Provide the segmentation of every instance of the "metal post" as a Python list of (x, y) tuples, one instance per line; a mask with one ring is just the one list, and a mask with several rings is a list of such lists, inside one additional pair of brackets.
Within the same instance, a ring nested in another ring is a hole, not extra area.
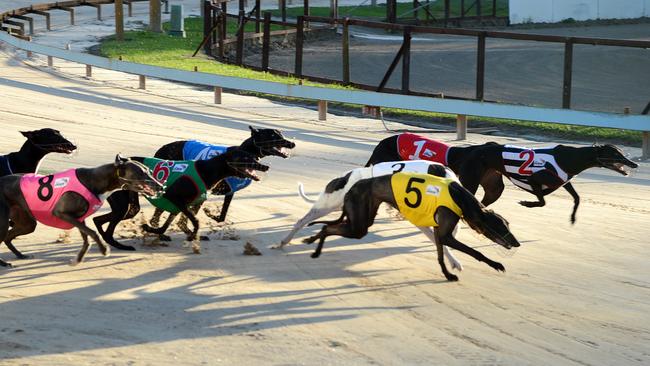
[(349, 38), (349, 18), (346, 17), (343, 22), (342, 39), (342, 75), (343, 83), (347, 85), (350, 81), (350, 73)]
[[(203, 32), (205, 38), (212, 28), (212, 24), (213, 22), (212, 18), (211, 3), (209, 0), (205, 0), (203, 3), (203, 11), (204, 15), (203, 22)], [(212, 42), (206, 42), (204, 46), (204, 52), (210, 56), (212, 47), (211, 46)]]
[(296, 30), (296, 37), (295, 44), (296, 48), (295, 55), (295, 72), (294, 70), (295, 77), (300, 78), (302, 77), (303, 52), (304, 30), (304, 17), (300, 15), (297, 19)]
[(337, 17), (338, 19), (338, 0), (330, 0), (330, 18), (336, 19)]
[(214, 104), (222, 104), (222, 88), (220, 87), (214, 87)]
[(477, 65), (476, 88), (476, 99), (482, 101), (484, 98), (484, 86), (485, 64), (485, 57), (486, 37), (486, 33), (482, 32), (478, 37), (477, 56)]
[(48, 67), (53, 67), (53, 57), (51, 56), (47, 56), (47, 61)]
[(460, 0), (460, 19), (464, 19), (465, 11), (465, 2), (464, 0)]
[(240, 10), (239, 13), (239, 23), (238, 21), (239, 29), (237, 34), (236, 55), (236, 65), (243, 65), (244, 39), (244, 35), (245, 19), (244, 21), (245, 14), (244, 10)]
[(86, 77), (88, 78), (92, 77), (92, 66), (90, 65), (86, 65), (85, 69), (86, 71)]
[(143, 75), (139, 75), (139, 89), (145, 90), (146, 88), (146, 77)]
[(29, 34), (32, 35), (34, 34), (34, 19), (30, 17), (19, 15), (13, 15), (10, 17), (26, 21), (28, 22), (29, 30)]
[(263, 35), (262, 59), (262, 69), (267, 72), (269, 68), (269, 62), (270, 40), (270, 30), (271, 12), (264, 12)]
[(255, 31), (256, 33), (260, 33), (261, 29), (261, 25), (260, 21), (261, 17), (261, 0), (255, 0), (255, 19), (256, 17), (255, 26)]
[(280, 4), (281, 16), (283, 22), (286, 22), (287, 18), (286, 7), (286, 0), (280, 0)]
[(497, 2), (498, 1), (494, 0), (492, 2), (492, 17), (496, 17), (497, 11)]
[(410, 57), (411, 35), (411, 29), (408, 27), (404, 29), (403, 40), (402, 68), (402, 94), (409, 94), (410, 70)]
[(563, 94), (562, 107), (566, 109), (570, 109), (571, 105), (572, 74), (573, 45), (573, 39), (569, 38), (565, 43), (564, 66)]
[(467, 131), (467, 117), (468, 116), (459, 114), (456, 119), (457, 125), (457, 140), (464, 140), (466, 139)]
[(123, 0), (115, 0), (115, 20), (116, 38), (119, 42), (124, 40), (124, 23)]
[(319, 100), (318, 103), (318, 120), (323, 121), (327, 119), (327, 101), (321, 100)]
[(483, 19), (482, 18), (482, 15), (481, 0), (476, 0), (477, 15), (479, 20)]
[(447, 27), (450, 15), (450, 0), (445, 0), (444, 3), (444, 26)]
[(417, 24), (418, 17), (418, 13), (417, 9), (419, 5), (418, 0), (413, 0), (413, 7), (414, 11), (413, 12), (413, 16)]

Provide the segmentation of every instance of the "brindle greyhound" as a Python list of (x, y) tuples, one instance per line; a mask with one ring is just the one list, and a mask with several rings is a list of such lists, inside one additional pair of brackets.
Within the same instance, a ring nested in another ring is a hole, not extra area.
[(623, 175), (629, 174), (623, 167), (638, 168), (637, 164), (626, 158), (621, 150), (615, 146), (610, 144), (585, 147), (575, 147), (560, 145), (548, 148), (527, 149), (508, 145), (492, 144), (474, 150), (467, 158), (459, 173), (461, 184), (471, 192), (475, 193), (480, 182), (486, 192), (485, 196), (490, 198), (486, 205), (496, 201), (505, 189), (501, 175), (508, 177), (514, 184), (536, 196), (538, 201), (521, 201), (520, 204), (526, 207), (541, 207), (545, 205), (544, 197), (561, 187), (567, 190), (574, 200), (574, 205), (570, 220), (575, 224), (580, 198), (570, 182), (571, 178), (589, 168), (599, 167), (612, 170)]
[[(223, 179), (232, 176), (260, 180), (254, 171), (268, 171), (268, 166), (258, 163), (256, 157), (240, 149), (232, 149), (220, 155), (215, 156), (207, 160), (199, 160), (195, 162), (195, 168), (198, 175), (207, 189), (211, 189)], [(124, 245), (116, 241), (113, 236), (115, 228), (120, 221), (132, 218), (139, 212), (140, 207), (137, 193), (126, 191), (117, 191), (107, 198), (111, 208), (111, 212), (93, 219), (97, 229), (107, 243), (118, 249), (132, 251), (136, 249), (132, 246)], [(187, 216), (193, 225), (193, 229), (187, 236), (188, 241), (195, 240), (199, 227), (199, 222), (189, 207), (201, 194), (198, 187), (192, 179), (183, 179), (179, 179), (166, 188), (162, 197), (171, 202), (179, 211)], [(178, 213), (170, 213), (165, 223), (160, 228), (154, 228), (148, 225), (142, 225), (145, 231), (163, 235), (175, 217)], [(109, 225), (105, 232), (101, 226), (109, 221)], [(141, 161), (145, 158), (134, 157), (133, 160)]]
[[(436, 162), (444, 165), (450, 168), (454, 173), (459, 175), (462, 167), (473, 151), (482, 147), (492, 145), (497, 143), (489, 142), (484, 144), (461, 147), (453, 146), (449, 146), (445, 143), (422, 136), (409, 133), (404, 133), (386, 138), (378, 143), (365, 166), (373, 165), (384, 162), (404, 160), (414, 160), (421, 159)], [(500, 178), (497, 174), (488, 174), (483, 175), (480, 185), (484, 187), (491, 185), (495, 179)], [(481, 202), (486, 206), (494, 202), (498, 197), (492, 196), (489, 190), (485, 189), (485, 194)]]
[[(189, 153), (186, 145), (193, 142), (185, 140), (173, 142), (163, 146), (155, 153), (154, 157), (161, 159), (172, 160), (203, 160), (209, 158), (219, 147), (223, 150), (241, 149), (251, 154), (258, 160), (266, 156), (277, 156), (283, 158), (289, 158), (284, 149), (295, 149), (295, 143), (286, 139), (280, 130), (274, 129), (259, 129), (249, 126), (251, 132), (251, 136), (245, 140), (238, 146), (225, 147), (205, 144), (209, 151), (203, 151), (196, 153)], [(225, 195), (221, 211), (218, 217), (214, 217), (210, 216), (218, 222), (225, 221), (228, 210), (236, 190), (232, 188), (227, 180), (223, 180), (213, 188), (211, 193), (217, 195)], [(157, 209), (154, 214), (151, 220), (151, 225), (157, 225), (162, 211)], [(191, 207), (192, 212), (196, 213), (201, 205)], [(181, 226), (185, 226), (184, 222)]]
[(41, 161), (46, 154), (53, 153), (61, 153), (70, 154), (77, 148), (73, 143), (64, 138), (58, 130), (47, 128), (31, 131), (21, 131), (21, 134), (27, 138), (27, 139), (18, 152), (13, 152), (6, 155), (0, 156), (0, 176), (22, 173), (35, 173)]
[[(162, 186), (149, 174), (149, 170), (141, 164), (121, 157), (117, 155), (115, 162), (94, 168), (79, 168), (48, 176), (11, 175), (0, 178), (0, 238), (19, 259), (29, 258), (13, 246), (12, 242), (16, 237), (32, 233), (37, 225), (37, 216), (39, 221), (44, 217), (54, 226), (62, 228), (77, 227), (82, 235), (83, 246), (71, 264), (75, 265), (82, 261), (90, 246), (88, 235), (98, 244), (103, 255), (110, 255), (110, 248), (102, 242), (96, 232), (86, 226), (83, 219), (101, 207), (101, 198), (105, 193), (122, 188), (153, 195), (162, 190)], [(9, 218), (14, 222), (13, 228), (8, 230)], [(10, 264), (0, 259), (0, 265), (10, 267)], [(29, 181), (37, 181), (37, 185), (30, 185)], [(28, 201), (26, 197), (36, 198)], [(72, 188), (76, 183), (78, 188)]]
[[(340, 218), (334, 221), (327, 222), (319, 233), (305, 240), (306, 243), (312, 243), (318, 239), (318, 246), (311, 258), (316, 258), (320, 256), (326, 236), (339, 235), (344, 237), (360, 239), (366, 235), (369, 227), (373, 225), (378, 208), (381, 203), (385, 202), (399, 210), (396, 195), (392, 186), (392, 180), (396, 175), (389, 175), (362, 180), (355, 184), (345, 196), (343, 212)], [(461, 211), (463, 218), (471, 228), (495, 242), (509, 249), (521, 245), (510, 231), (508, 222), (501, 216), (487, 209), (476, 200), (473, 195), (459, 184), (452, 181), (448, 184), (449, 195)], [(449, 281), (455, 281), (459, 279), (447, 270), (443, 257), (443, 246), (454, 248), (471, 256), (479, 261), (484, 262), (497, 271), (505, 271), (504, 266), (500, 263), (493, 261), (474, 249), (469, 247), (454, 238), (453, 231), (460, 218), (453, 210), (440, 204), (432, 213), (433, 219), (438, 226), (434, 227), (433, 234), (437, 250), (438, 261), (445, 276)], [(414, 193), (418, 202), (430, 191), (428, 186), (423, 192), (422, 187), (413, 186), (409, 183), (406, 190), (408, 194)], [(413, 175), (416, 180), (426, 176), (407, 173), (409, 178)]]

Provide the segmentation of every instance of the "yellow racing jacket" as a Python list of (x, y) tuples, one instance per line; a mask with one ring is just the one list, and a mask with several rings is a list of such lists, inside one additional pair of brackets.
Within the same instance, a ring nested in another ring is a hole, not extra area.
[(443, 178), (427, 174), (405, 173), (395, 173), (391, 179), (391, 185), (396, 203), (400, 212), (408, 221), (417, 226), (430, 226), (437, 227), (438, 225), (435, 220), (434, 215), (438, 207), (442, 206), (451, 210), (462, 218), (462, 210), (454, 201), (449, 192), (449, 185), (454, 181), (453, 179)]

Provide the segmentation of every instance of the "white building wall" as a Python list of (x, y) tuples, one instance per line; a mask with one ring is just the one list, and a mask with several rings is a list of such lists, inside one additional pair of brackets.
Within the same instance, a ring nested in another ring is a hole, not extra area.
[(637, 18), (646, 16), (650, 16), (650, 0), (509, 0), (509, 11), (511, 24), (517, 24), (531, 22), (535, 23), (546, 22), (559, 22), (565, 19), (572, 18), (579, 21), (593, 19), (608, 19)]

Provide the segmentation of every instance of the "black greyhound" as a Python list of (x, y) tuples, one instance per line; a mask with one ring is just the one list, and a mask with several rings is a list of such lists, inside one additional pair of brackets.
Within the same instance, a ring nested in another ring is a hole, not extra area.
[[(440, 141), (435, 140), (422, 136), (409, 133), (403, 133), (398, 135), (394, 135), (384, 139), (378, 143), (365, 166), (375, 165), (379, 163), (385, 162), (405, 160), (426, 160), (436, 162), (444, 165), (450, 168), (454, 173), (459, 174), (463, 165), (473, 151), (482, 147), (492, 145), (497, 143), (491, 142), (483, 144), (462, 147), (450, 146)], [(487, 206), (495, 201), (497, 197), (491, 197), (486, 189), (482, 203)], [(480, 182), (481, 185), (488, 185), (496, 178), (488, 174), (483, 177), (485, 181)]]
[[(258, 163), (254, 156), (244, 151), (238, 149), (234, 149), (206, 160), (193, 161), (196, 172), (206, 189), (211, 189), (226, 177), (233, 176), (260, 180), (255, 171), (268, 171), (268, 166)], [(140, 207), (137, 193), (126, 191), (119, 191), (109, 195), (108, 200), (112, 211), (104, 215), (98, 216), (93, 219), (98, 231), (107, 243), (118, 249), (134, 251), (134, 247), (121, 244), (114, 239), (114, 231), (118, 223), (123, 220), (132, 218), (139, 212)], [(162, 197), (169, 201), (178, 211), (186, 215), (193, 224), (193, 230), (188, 233), (187, 241), (195, 240), (199, 227), (198, 221), (189, 207), (201, 194), (197, 185), (193, 179), (183, 176), (165, 188), (165, 192)], [(163, 235), (177, 214), (171, 213), (163, 225), (157, 229), (147, 225), (142, 225), (145, 231)], [(144, 158), (133, 157), (134, 160), (143, 162)], [(108, 222), (109, 224), (106, 231), (101, 227)]]
[(506, 145), (493, 144), (474, 150), (466, 160), (459, 173), (461, 184), (471, 192), (475, 193), (480, 182), (486, 192), (486, 197), (490, 196), (490, 201), (486, 205), (496, 201), (505, 189), (501, 175), (508, 177), (514, 184), (536, 196), (538, 201), (521, 201), (520, 204), (526, 207), (541, 207), (545, 205), (544, 197), (561, 187), (565, 188), (574, 199), (574, 205), (570, 221), (575, 224), (576, 214), (580, 200), (579, 196), (570, 182), (571, 178), (589, 168), (599, 167), (612, 170), (623, 175), (628, 174), (624, 167), (637, 168), (637, 164), (627, 159), (619, 148), (610, 144), (585, 147), (574, 147), (562, 145), (546, 148), (530, 149)]
[[(90, 246), (88, 235), (98, 244), (103, 255), (110, 255), (110, 248), (102, 242), (96, 232), (86, 226), (83, 220), (102, 206), (101, 196), (107, 192), (122, 188), (153, 195), (161, 191), (162, 187), (150, 174), (148, 169), (140, 163), (122, 158), (118, 155), (115, 162), (94, 168), (79, 168), (48, 176), (20, 175), (11, 175), (0, 178), (0, 238), (19, 259), (29, 258), (13, 246), (12, 242), (16, 237), (32, 233), (37, 225), (37, 220), (51, 226), (62, 228), (78, 227), (83, 239), (83, 246), (71, 264), (77, 264), (82, 261)], [(0, 265), (7, 267), (12, 265), (0, 259)], [(9, 231), (9, 218), (15, 224)]]
[(48, 128), (38, 130), (30, 131), (21, 131), (21, 134), (27, 139), (18, 152), (13, 152), (6, 155), (0, 156), (0, 176), (22, 173), (32, 173), (36, 172), (40, 162), (47, 153), (61, 153), (70, 154), (77, 148), (73, 143), (69, 141), (57, 130)]
[[(172, 160), (203, 160), (213, 154), (220, 153), (219, 151), (229, 151), (238, 148), (251, 154), (258, 160), (266, 156), (277, 156), (283, 158), (289, 158), (283, 150), (295, 148), (295, 143), (286, 139), (280, 130), (274, 129), (259, 129), (249, 126), (251, 132), (251, 136), (243, 141), (241, 145), (228, 147), (201, 143), (206, 148), (189, 152), (187, 148), (190, 143), (198, 143), (195, 141), (190, 141), (186, 140), (173, 142), (163, 146), (155, 153), (154, 157), (161, 159)], [(211, 193), (217, 195), (225, 195), (223, 204), (219, 216), (214, 219), (218, 222), (224, 222), (235, 191), (244, 187), (234, 189), (228, 181), (224, 180), (218, 184), (213, 188)], [(151, 221), (151, 225), (157, 225), (163, 210), (156, 210)], [(200, 206), (191, 207), (192, 212), (197, 213)]]
[[(454, 238), (453, 231), (461, 216), (472, 229), (507, 248), (518, 247), (520, 244), (510, 231), (508, 222), (504, 218), (481, 205), (472, 194), (455, 181), (423, 174), (397, 173), (397, 174), (361, 180), (355, 184), (345, 196), (343, 212), (339, 219), (328, 222), (314, 222), (310, 224), (327, 223), (319, 233), (305, 240), (306, 243), (312, 243), (318, 239), (318, 246), (311, 258), (316, 258), (320, 256), (326, 236), (339, 235), (344, 237), (360, 239), (366, 235), (369, 227), (373, 225), (380, 204), (385, 202), (399, 210), (410, 221), (417, 226), (423, 226), (424, 222), (433, 223), (438, 261), (447, 280), (456, 281), (458, 277), (448, 272), (443, 257), (443, 246), (447, 246), (465, 253), (499, 271), (506, 271), (502, 264), (491, 260), (475, 249), (471, 248)], [(414, 212), (416, 216), (409, 215), (409, 211)]]

